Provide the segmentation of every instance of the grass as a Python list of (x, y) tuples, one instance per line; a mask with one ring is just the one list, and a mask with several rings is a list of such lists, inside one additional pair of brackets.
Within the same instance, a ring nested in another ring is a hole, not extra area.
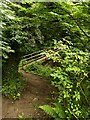
[(54, 69), (49, 66), (43, 66), (42, 63), (36, 62), (31, 64), (25, 68), (24, 69), (25, 71), (31, 73), (36, 74), (49, 79), (51, 78), (50, 74), (52, 73)]

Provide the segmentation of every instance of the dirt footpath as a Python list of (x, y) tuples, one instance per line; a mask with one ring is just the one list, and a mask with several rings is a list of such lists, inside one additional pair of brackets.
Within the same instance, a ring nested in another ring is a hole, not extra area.
[(44, 119), (45, 117), (45, 120), (49, 120), (48, 115), (42, 111), (42, 110), (37, 107), (40, 105), (44, 105), (48, 104), (51, 105), (54, 100), (55, 96), (56, 96), (54, 92), (54, 94), (52, 94), (54, 90), (55, 91), (57, 90), (52, 86), (50, 84), (49, 80), (43, 78), (37, 75), (27, 73), (23, 71), (22, 72), (24, 77), (27, 78), (28, 82), (28, 83), (25, 90), (24, 90), (22, 94), (21, 99), (14, 101), (11, 100), (4, 97), (3, 96), (2, 103), (2, 108), (3, 106), (2, 112), (3, 118), (18, 118), (19, 115), (23, 115), (24, 117), (31, 118), (39, 118)]

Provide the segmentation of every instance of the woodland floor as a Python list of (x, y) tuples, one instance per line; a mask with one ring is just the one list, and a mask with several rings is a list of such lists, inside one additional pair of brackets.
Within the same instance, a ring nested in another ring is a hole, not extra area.
[(24, 77), (27, 78), (28, 82), (28, 83), (25, 89), (22, 94), (21, 98), (19, 100), (13, 101), (3, 96), (2, 103), (2, 114), (3, 118), (18, 118), (18, 115), (22, 115), (22, 113), (23, 113), (25, 117), (30, 118), (39, 118), (43, 120), (43, 119), (48, 120), (49, 120), (49, 116), (44, 112), (40, 109), (37, 107), (40, 105), (44, 105), (49, 104), (50, 106), (53, 102), (57, 92), (53, 92), (55, 93), (53, 94), (52, 95), (53, 91), (57, 91), (56, 90), (50, 83), (50, 81), (37, 75), (32, 74), (24, 72), (25, 71), (20, 71), (22, 72)]

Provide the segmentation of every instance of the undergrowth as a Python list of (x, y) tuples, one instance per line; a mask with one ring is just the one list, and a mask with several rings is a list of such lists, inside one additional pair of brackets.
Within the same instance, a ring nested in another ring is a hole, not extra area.
[(22, 90), (25, 88), (26, 83), (27, 83), (25, 79), (22, 78), (22, 76), (18, 76), (20, 77), (13, 79), (15, 78), (11, 79), (7, 79), (3, 80), (2, 85), (2, 94), (5, 96), (14, 100), (19, 99), (21, 95)]
[(36, 62), (34, 63), (33, 63), (28, 66), (24, 69), (26, 72), (31, 72), (29, 73), (37, 74), (43, 77), (50, 79), (52, 77), (50, 75), (54, 70), (55, 69), (48, 66), (43, 66), (42, 63)]
[(58, 62), (58, 66), (56, 70), (51, 74), (52, 78), (52, 84), (56, 87), (57, 87), (59, 91), (58, 94), (58, 102), (55, 103), (53, 107), (52, 107), (48, 105), (40, 106), (41, 110), (42, 109), (56, 120), (62, 120), (63, 118), (66, 120), (80, 120), (84, 119), (85, 120), (89, 120), (90, 118), (90, 80), (89, 76), (90, 66), (89, 68), (90, 62), (89, 53), (78, 49), (78, 48), (73, 47), (71, 43), (68, 44), (70, 45), (66, 45), (61, 41), (60, 41), (56, 44), (55, 45), (55, 50), (57, 47), (58, 51), (56, 52), (53, 50), (46, 52), (46, 55), (48, 59), (52, 59), (54, 63), (55, 62)]
[(43, 77), (50, 78), (50, 79), (52, 83), (59, 91), (57, 101), (59, 102), (54, 103), (54, 106), (52, 107), (48, 105), (40, 106), (38, 107), (42, 109), (52, 117), (56, 119), (54, 120), (59, 120), (64, 119), (71, 120), (75, 119), (78, 120), (83, 118), (87, 119), (90, 118), (90, 108), (89, 104), (90, 100), (90, 94), (89, 89), (90, 91), (90, 87), (89, 82), (90, 84), (89, 75), (89, 67), (88, 69), (89, 59), (88, 52), (83, 52), (83, 51), (76, 48), (70, 46), (70, 49), (67, 45), (63, 45), (61, 41), (57, 45), (58, 48), (62, 48), (57, 52), (53, 51), (53, 50), (47, 53), (46, 54), (46, 55), (48, 58), (53, 60), (53, 63), (57, 62), (59, 66), (51, 68), (50, 66), (43, 66), (42, 63), (34, 63), (25, 68), (25, 71), (28, 72), (32, 73), (37, 74)]

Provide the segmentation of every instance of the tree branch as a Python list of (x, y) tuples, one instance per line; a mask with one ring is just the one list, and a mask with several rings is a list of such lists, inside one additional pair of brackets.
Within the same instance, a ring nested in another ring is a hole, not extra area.
[(78, 19), (76, 19), (67, 11), (63, 8), (62, 7), (61, 5), (60, 8), (68, 14), (75, 22), (79, 28), (88, 39), (90, 38), (80, 26), (77, 20)]

